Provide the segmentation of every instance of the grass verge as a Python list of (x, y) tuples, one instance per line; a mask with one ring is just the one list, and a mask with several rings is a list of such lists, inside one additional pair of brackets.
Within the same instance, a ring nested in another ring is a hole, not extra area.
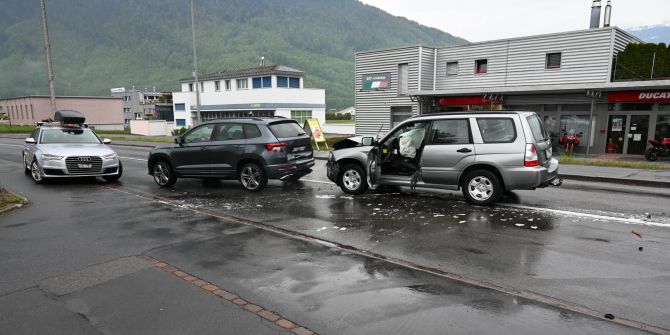
[(2, 209), (6, 207), (7, 206), (15, 204), (22, 204), (24, 203), (24, 199), (15, 195), (12, 193), (1, 187), (0, 188), (0, 209)]
[(32, 132), (34, 128), (34, 126), (28, 125), (0, 125), (0, 133), (26, 133), (28, 134)]
[(577, 165), (591, 166), (612, 167), (642, 169), (653, 170), (670, 170), (670, 164), (656, 163), (651, 162), (635, 161), (607, 160), (582, 159), (569, 156), (559, 156), (558, 160), (560, 164)]

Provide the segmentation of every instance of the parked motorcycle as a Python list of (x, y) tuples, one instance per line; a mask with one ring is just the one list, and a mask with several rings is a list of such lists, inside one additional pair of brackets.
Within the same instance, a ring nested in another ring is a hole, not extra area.
[(665, 138), (661, 141), (653, 140), (648, 141), (652, 146), (647, 149), (645, 153), (645, 158), (649, 161), (657, 161), (661, 157), (666, 157), (670, 156), (670, 138)]
[(576, 146), (580, 144), (580, 137), (582, 136), (582, 132), (576, 134), (574, 129), (570, 129), (568, 132), (564, 132), (563, 135), (559, 139), (559, 143), (563, 146), (565, 154), (572, 154)]

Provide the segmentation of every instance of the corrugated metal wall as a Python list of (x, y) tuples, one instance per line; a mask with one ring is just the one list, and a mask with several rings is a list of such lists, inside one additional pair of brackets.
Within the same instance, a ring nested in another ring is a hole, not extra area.
[[(412, 102), (409, 96), (398, 96), (398, 64), (409, 63), (409, 91), (418, 91), (419, 54), (420, 46), (415, 46), (395, 49), (365, 52), (357, 53), (355, 61), (355, 94), (356, 116), (356, 135), (373, 135), (377, 133), (382, 125), (382, 131), (386, 133), (390, 128), (391, 119), (390, 106), (412, 106), (413, 115), (419, 112), (417, 102)], [(361, 90), (362, 84), (362, 75), (380, 73), (391, 72), (391, 85), (389, 89), (379, 90)], [(432, 75), (432, 62), (430, 62), (430, 71)]]

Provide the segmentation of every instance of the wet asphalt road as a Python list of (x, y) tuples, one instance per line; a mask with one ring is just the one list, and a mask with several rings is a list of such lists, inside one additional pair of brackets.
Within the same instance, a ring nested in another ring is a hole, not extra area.
[[(289, 184), (274, 182), (261, 194), (246, 193), (234, 182), (206, 182), (182, 179), (171, 189), (159, 189), (145, 172), (147, 148), (114, 147), (124, 159), (125, 172), (121, 182), (111, 187), (142, 193), (142, 198), (103, 187), (102, 182), (58, 182), (43, 186), (33, 185), (20, 170), (20, 141), (1, 139), (0, 143), (0, 183), (34, 200), (35, 205), (2, 219), (3, 242), (0, 247), (8, 256), (21, 249), (21, 257), (9, 257), (0, 261), (5, 280), (0, 281), (0, 295), (31, 287), (19, 284), (71, 271), (119, 257), (147, 253), (250, 296), (322, 333), (438, 333), (446, 327), (456, 333), (536, 333), (537, 328), (549, 333), (635, 333), (634, 329), (616, 327), (611, 323), (506, 293), (517, 291), (555, 298), (573, 307), (606, 313), (670, 330), (670, 297), (668, 250), (670, 219), (666, 211), (670, 193), (659, 189), (620, 187), (615, 185), (566, 182), (565, 188), (514, 192), (505, 205), (492, 208), (475, 208), (464, 203), (458, 193), (391, 190), (377, 191), (350, 198), (326, 181), (322, 163), (305, 181)], [(341, 248), (282, 237), (248, 226), (231, 223), (189, 211), (193, 208), (206, 208), (339, 245)], [(457, 276), (481, 285), (499, 285), (497, 292), (446, 278)], [(342, 247), (391, 258), (391, 262), (361, 256)], [(411, 266), (431, 268), (445, 275), (441, 276), (419, 271)], [(167, 200), (162, 204), (145, 197), (158, 196)], [(28, 222), (38, 222), (43, 227), (31, 230)], [(639, 224), (627, 224), (623, 218), (635, 218)], [(641, 239), (632, 234), (631, 229), (642, 235)]]

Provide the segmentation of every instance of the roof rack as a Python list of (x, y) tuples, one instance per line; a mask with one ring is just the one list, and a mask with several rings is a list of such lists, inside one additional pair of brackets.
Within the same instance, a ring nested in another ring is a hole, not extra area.
[(510, 110), (497, 110), (493, 111), (451, 111), (435, 113), (431, 113), (415, 115), (410, 118), (426, 117), (437, 116), (456, 115), (461, 114), (473, 115), (490, 114), (515, 114), (518, 112), (527, 112), (529, 111), (519, 110), (514, 111)]

